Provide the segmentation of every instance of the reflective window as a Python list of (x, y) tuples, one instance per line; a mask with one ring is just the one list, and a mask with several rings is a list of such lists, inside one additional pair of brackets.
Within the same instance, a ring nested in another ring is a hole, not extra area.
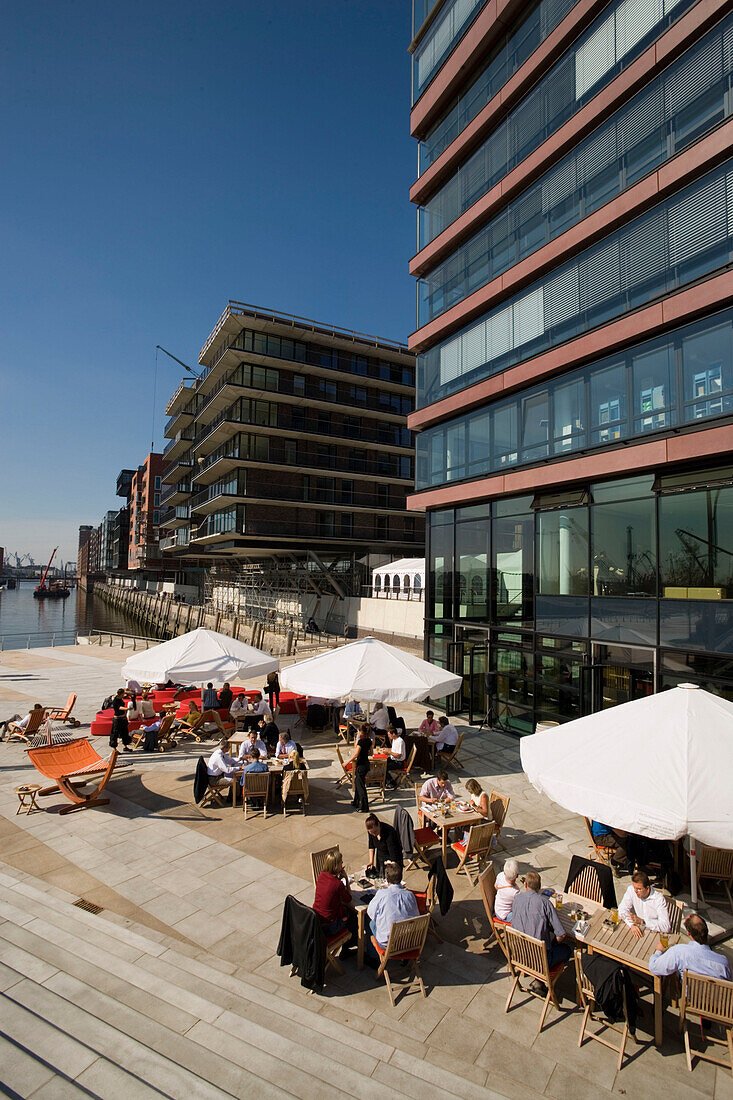
[(592, 580), (591, 588), (594, 596), (656, 596), (656, 542), (654, 508), (654, 498), (649, 494), (645, 499), (594, 505), (591, 510), (592, 553), (591, 558)]
[(485, 620), (489, 613), (490, 581), (489, 558), (490, 519), (486, 519), (456, 524), (456, 576), (458, 615), (462, 620)]
[(541, 512), (538, 517), (538, 542), (537, 555), (538, 593), (544, 595), (587, 595), (589, 590), (588, 575), (588, 511), (584, 508), (571, 508), (558, 511)]
[(534, 537), (534, 515), (525, 513), (495, 517), (492, 522), (492, 564), (494, 576), (496, 619), (501, 621), (519, 623), (531, 623), (533, 615)]
[(429, 613), (440, 618), (453, 616), (453, 539), (454, 533), (452, 525), (434, 526), (431, 522), (430, 531), (430, 559), (429, 563), (430, 577), (430, 590)]
[(716, 488), (704, 491), (679, 493), (659, 496), (659, 513), (660, 571), (663, 596), (672, 598), (721, 600), (733, 598), (733, 488)]
[(415, 102), (480, 10), (488, 0), (447, 0), (413, 53), (413, 103)]

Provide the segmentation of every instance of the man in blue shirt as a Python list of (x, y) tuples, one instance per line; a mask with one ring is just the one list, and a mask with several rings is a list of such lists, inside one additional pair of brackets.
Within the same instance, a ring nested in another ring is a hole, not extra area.
[(370, 934), (367, 940), (367, 955), (374, 961), (377, 957), (377, 952), (370, 940), (372, 935), (382, 947), (386, 948), (393, 923), (419, 916), (419, 910), (414, 893), (401, 885), (402, 867), (398, 865), (391, 865), (386, 868), (385, 877), (388, 884), (386, 888), (378, 890), (366, 910), (370, 921)]
[(244, 775), (250, 773), (262, 773), (268, 771), (267, 764), (260, 757), (260, 750), (257, 748), (253, 748), (250, 754), (252, 758), (250, 763), (244, 767), (241, 783), (244, 785)]
[(690, 938), (690, 942), (678, 944), (665, 949), (661, 944), (658, 950), (653, 953), (649, 961), (649, 969), (654, 976), (666, 976), (678, 973), (681, 977), (684, 970), (702, 975), (731, 981), (731, 967), (726, 957), (713, 951), (708, 942), (708, 928), (704, 919), (696, 914), (691, 914), (684, 922), (685, 929)]
[[(572, 949), (564, 942), (566, 934), (553, 903), (549, 898), (540, 893), (541, 885), (540, 874), (529, 871), (525, 877), (525, 890), (514, 898), (511, 917), (511, 926), (518, 931), (545, 942), (547, 950), (548, 964), (550, 969), (569, 960)], [(537, 980), (529, 985), (534, 992), (546, 994), (545, 985)]]
[(216, 690), (213, 687), (213, 685), (210, 681), (202, 694), (202, 705), (203, 711), (212, 710), (216, 710), (218, 707), (218, 698)]

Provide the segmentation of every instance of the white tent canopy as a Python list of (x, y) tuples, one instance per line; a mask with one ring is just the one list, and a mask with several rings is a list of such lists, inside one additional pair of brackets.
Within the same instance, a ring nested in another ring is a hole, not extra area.
[(235, 639), (214, 631), (200, 628), (129, 657), (122, 669), (122, 674), (126, 682), (132, 680), (160, 683), (170, 680), (184, 684), (196, 684), (209, 681), (218, 685), (239, 679), (264, 675), (279, 668), (278, 659)]
[(461, 677), (376, 639), (368, 637), (300, 662), (284, 670), (280, 676), (281, 684), (290, 691), (341, 700), (352, 697), (365, 703), (421, 701), (429, 696), (440, 697), (457, 691), (461, 685)]
[(566, 723), (552, 730), (524, 738), (520, 745), (522, 767), (535, 788), (567, 809), (605, 824), (652, 838), (672, 840), (688, 835), (712, 846), (733, 849), (733, 703), (689, 684), (681, 686)]

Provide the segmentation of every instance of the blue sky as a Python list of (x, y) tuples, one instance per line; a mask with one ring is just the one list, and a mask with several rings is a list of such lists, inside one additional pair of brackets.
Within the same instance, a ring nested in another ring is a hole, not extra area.
[[(155, 344), (162, 345), (195, 367), (200, 349), (230, 297), (404, 341), (414, 326), (414, 284), (406, 270), (415, 242), (414, 213), (406, 195), (415, 173), (416, 151), (409, 134), (410, 0), (275, 0), (232, 3), (157, 0), (5, 4), (0, 49), (0, 141), (4, 159), (0, 182), (0, 408), (0, 545), (41, 558), (59, 541), (64, 559), (76, 558), (76, 529), (114, 507), (117, 471), (142, 461), (152, 439)], [(159, 358), (155, 440), (161, 450), (164, 405), (182, 375), (175, 363)]]

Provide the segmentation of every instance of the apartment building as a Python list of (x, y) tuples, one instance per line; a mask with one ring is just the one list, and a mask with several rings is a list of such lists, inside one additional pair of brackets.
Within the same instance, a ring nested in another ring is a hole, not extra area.
[(130, 487), (129, 522), (128, 569), (141, 571), (148, 570), (155, 571), (156, 576), (162, 565), (161, 553), (159, 546), (159, 534), (163, 468), (165, 464), (163, 454), (151, 452), (133, 474)]

